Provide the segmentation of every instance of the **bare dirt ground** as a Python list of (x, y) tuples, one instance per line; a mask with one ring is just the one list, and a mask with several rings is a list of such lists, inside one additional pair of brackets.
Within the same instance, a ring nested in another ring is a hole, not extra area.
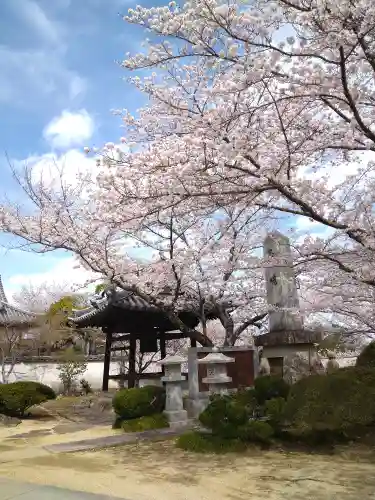
[(242, 455), (199, 455), (181, 451), (176, 448), (173, 440), (154, 443), (145, 442), (97, 451), (65, 454), (50, 454), (39, 447), (45, 437), (35, 438), (33, 444), (18, 445), (16, 450), (2, 450), (0, 461), (0, 475), (23, 481), (58, 486), (82, 491), (112, 495), (127, 499), (142, 500), (250, 500), (304, 500), (308, 497), (320, 500), (342, 500), (375, 499), (374, 455), (369, 452), (356, 450), (351, 453), (339, 453), (334, 456), (312, 455), (302, 453), (268, 452), (254, 450)]
[(91, 411), (71, 411), (71, 405), (77, 403), (77, 399), (63, 399), (51, 403), (39, 420), (26, 420), (16, 427), (0, 427), (0, 475), (21, 481), (58, 486), (81, 491), (111, 495), (130, 500), (270, 500), (305, 500), (310, 497), (319, 500), (358, 500), (375, 499), (375, 454), (373, 447), (347, 446), (339, 449), (332, 455), (252, 450), (240, 455), (202, 455), (185, 452), (177, 449), (173, 440), (154, 442), (143, 442), (97, 451), (63, 454), (53, 454), (44, 449), (45, 445), (117, 434), (123, 431), (111, 429), (110, 425), (93, 425)]

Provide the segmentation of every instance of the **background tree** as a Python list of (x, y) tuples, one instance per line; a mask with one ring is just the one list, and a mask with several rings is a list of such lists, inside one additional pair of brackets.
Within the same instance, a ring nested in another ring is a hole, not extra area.
[(22, 285), (19, 291), (13, 294), (13, 301), (23, 309), (32, 312), (43, 313), (47, 311), (52, 303), (56, 302), (71, 292), (71, 287), (67, 283), (47, 282), (46, 281), (39, 284), (30, 282), (30, 283)]
[(57, 365), (57, 369), (59, 373), (59, 378), (63, 386), (63, 391), (65, 395), (70, 395), (77, 391), (78, 383), (81, 376), (83, 376), (87, 369), (87, 364), (84, 360), (80, 358), (74, 350), (70, 348), (65, 350), (63, 354), (61, 355), (61, 359)]
[(11, 326), (4, 325), (4, 326), (0, 328), (0, 367), (1, 371), (0, 375), (1, 377), (0, 383), (8, 383), (12, 375), (15, 375), (15, 367), (20, 355), (20, 350), (25, 351), (25, 346), (22, 346), (22, 331)]
[[(51, 304), (45, 315), (44, 329), (50, 341), (54, 336), (55, 340), (52, 346), (55, 349), (62, 349), (70, 346), (80, 350), (84, 355), (95, 354), (95, 342), (100, 339), (103, 339), (103, 334), (100, 330), (87, 328), (83, 329), (75, 329), (67, 325), (68, 318), (72, 316), (75, 310), (87, 307), (88, 303), (87, 296), (75, 294), (76, 295), (67, 295), (62, 297), (57, 301)], [(78, 345), (76, 340), (79, 339)]]

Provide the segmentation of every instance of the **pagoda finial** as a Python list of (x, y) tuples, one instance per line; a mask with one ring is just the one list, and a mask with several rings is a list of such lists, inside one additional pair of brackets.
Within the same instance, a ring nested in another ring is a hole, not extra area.
[(5, 294), (3, 285), (1, 275), (0, 276), (0, 302), (3, 302), (8, 303), (8, 301)]

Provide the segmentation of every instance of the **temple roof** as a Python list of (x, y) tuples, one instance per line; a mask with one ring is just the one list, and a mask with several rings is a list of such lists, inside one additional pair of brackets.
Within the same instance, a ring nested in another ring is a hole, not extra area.
[(36, 314), (26, 311), (14, 305), (9, 303), (4, 291), (1, 276), (0, 277), (0, 326), (17, 326), (30, 325), (34, 323), (36, 318)]
[[(81, 310), (74, 310), (74, 316), (68, 318), (68, 322), (73, 326), (80, 328), (95, 327), (106, 327), (112, 330), (113, 333), (142, 333), (143, 330), (152, 331), (156, 329), (167, 331), (172, 331), (177, 329), (170, 321), (163, 311), (131, 292), (123, 291), (112, 291), (103, 293), (102, 296), (91, 300), (91, 306)], [(195, 312), (196, 308), (193, 303), (187, 301), (185, 306), (178, 314), (181, 320), (190, 327), (196, 327), (199, 322), (199, 318)], [(206, 309), (206, 313), (207, 319), (216, 319), (218, 316), (218, 312), (213, 305), (207, 304)], [(225, 305), (229, 308), (229, 302)]]

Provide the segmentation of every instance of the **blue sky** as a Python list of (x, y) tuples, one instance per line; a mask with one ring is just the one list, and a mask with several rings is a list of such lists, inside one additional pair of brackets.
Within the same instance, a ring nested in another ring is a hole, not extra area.
[[(129, 74), (115, 62), (126, 58), (126, 52), (135, 52), (141, 49), (141, 42), (147, 36), (139, 27), (126, 24), (119, 14), (124, 14), (138, 3), (131, 0), (0, 0), (0, 197), (15, 195), (15, 186), (6, 157), (15, 162), (44, 165), (54, 159), (61, 161), (65, 159), (73, 171), (78, 164), (87, 161), (83, 153), (83, 146), (101, 145), (108, 141), (117, 141), (121, 135), (120, 119), (111, 113), (112, 109), (127, 108), (133, 112), (143, 105), (142, 96), (125, 81)], [(56, 284), (83, 278), (74, 268), (73, 259), (60, 251), (39, 255), (3, 248), (9, 245), (9, 238), (0, 234), (0, 272), (9, 295), (31, 281), (37, 283), (53, 280)], [(144, 0), (142, 6), (163, 5), (168, 2), (161, 0)]]
[[(115, 61), (125, 59), (125, 53), (139, 50), (145, 34), (140, 28), (124, 22), (119, 14), (126, 14), (128, 9), (135, 6), (137, 2), (122, 0), (0, 0), (0, 169), (1, 175), (0, 196), (14, 193), (15, 185), (11, 175), (6, 155), (14, 161), (45, 162), (54, 155), (73, 159), (73, 164), (79, 162), (84, 145), (102, 144), (107, 141), (116, 141), (121, 136), (120, 119), (111, 114), (112, 109), (127, 108), (134, 111), (143, 104), (141, 95), (125, 81), (128, 75)], [(72, 262), (65, 254), (57, 252), (43, 255), (0, 249), (0, 273), (10, 294), (20, 286), (23, 281), (50, 279), (53, 274), (57, 282), (72, 269)], [(164, 5), (164, 1), (148, 0), (141, 5)], [(0, 234), (0, 243), (6, 245), (9, 239)]]

